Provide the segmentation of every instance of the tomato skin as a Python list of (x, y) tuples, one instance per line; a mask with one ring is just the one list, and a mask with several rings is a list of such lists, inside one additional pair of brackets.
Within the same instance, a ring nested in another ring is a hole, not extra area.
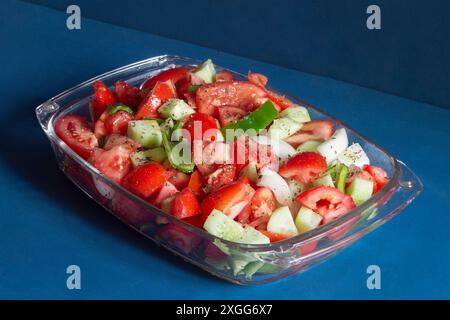
[(234, 78), (231, 72), (227, 70), (223, 70), (216, 73), (216, 82), (227, 81), (233, 81), (234, 79)]
[(268, 79), (265, 75), (258, 73), (253, 73), (250, 71), (249, 70), (247, 77), (249, 81), (250, 82), (259, 85), (263, 87), (267, 85)]
[(186, 77), (191, 68), (183, 67), (178, 67), (174, 68), (163, 71), (149, 79), (143, 84), (143, 89), (152, 88), (156, 85), (157, 82), (162, 82), (170, 80), (175, 84), (182, 79)]
[(93, 83), (93, 87), (94, 85), (95, 103), (90, 104), (91, 114), (95, 122), (101, 114), (105, 111), (107, 107), (116, 103), (117, 101), (113, 94), (105, 84), (98, 80)]
[(297, 202), (317, 212), (323, 217), (322, 224), (323, 224), (336, 219), (350, 211), (356, 206), (351, 196), (343, 193), (339, 190), (333, 187), (319, 186), (302, 192), (296, 199)]
[(117, 183), (120, 183), (124, 177), (129, 171), (131, 168), (131, 164), (130, 155), (133, 151), (132, 147), (125, 145), (117, 145), (107, 151), (99, 148), (94, 149), (89, 159), (89, 162), (108, 178)]
[(241, 135), (235, 140), (233, 147), (233, 164), (236, 166), (238, 174), (249, 162), (256, 163), (258, 169), (272, 164), (278, 164), (278, 159), (272, 151), (271, 146), (266, 146), (259, 144), (254, 140), (245, 135)]
[(289, 159), (286, 163), (281, 166), (279, 170), (279, 174), (283, 177), (288, 179), (292, 178), (300, 182), (300, 183), (307, 184), (315, 180), (319, 175), (323, 173), (327, 170), (327, 166), (325, 158), (320, 154), (316, 152), (302, 152)]
[(153, 88), (145, 97), (140, 104), (137, 112), (135, 116), (138, 121), (145, 118), (159, 118), (158, 110), (161, 105), (169, 99), (176, 98), (176, 93), (174, 85), (171, 80), (168, 80), (164, 82), (157, 82)]
[(299, 132), (285, 139), (285, 141), (292, 145), (296, 147), (305, 142), (311, 140), (327, 140), (332, 136), (334, 124), (328, 120), (313, 120), (308, 122), (303, 125)]
[(182, 220), (188, 223), (201, 229), (203, 229), (203, 223), (202, 218), (200, 214), (198, 214), (193, 216), (185, 218)]
[(258, 85), (243, 81), (225, 81), (221, 82), (216, 82), (200, 86), (196, 92), (195, 100), (199, 112), (211, 115), (217, 117), (217, 107), (225, 106), (241, 108), (248, 111), (252, 111), (263, 103), (267, 95), (266, 90)]
[(115, 84), (115, 94), (118, 102), (122, 103), (133, 108), (135, 108), (139, 105), (141, 98), (139, 89), (123, 81), (117, 81)]
[(222, 107), (217, 107), (217, 110), (221, 126), (226, 126), (232, 123), (234, 123), (238, 121), (244, 117), (248, 112), (242, 108), (225, 106), (220, 106)]
[(118, 111), (116, 112), (108, 115), (104, 121), (105, 129), (108, 134), (118, 134), (125, 135), (127, 134), (128, 126), (128, 122), (134, 119), (133, 115), (125, 111)]
[[(212, 130), (217, 129), (217, 123), (215, 119), (209, 115), (200, 113), (194, 113), (187, 118), (183, 128), (189, 132), (190, 137), (185, 137), (186, 139), (190, 138), (191, 141), (196, 140), (202, 140), (206, 138), (205, 134), (206, 132), (210, 133), (212, 132), (207, 130)], [(212, 135), (210, 140), (214, 140), (217, 135)], [(201, 133), (201, 137), (197, 137), (199, 133)], [(199, 130), (201, 125), (201, 132)], [(194, 129), (197, 128), (197, 130)]]
[(196, 197), (192, 191), (188, 188), (187, 188), (177, 195), (172, 203), (171, 208), (171, 214), (179, 219), (183, 219), (189, 217), (195, 216), (195, 215), (199, 214), (199, 204)]
[(201, 210), (203, 221), (205, 221), (213, 209), (217, 209), (227, 215), (231, 214), (234, 206), (240, 203), (249, 202), (253, 196), (255, 191), (251, 186), (245, 183), (239, 182), (234, 182), (214, 192), (209, 195), (202, 201), (201, 206)]
[(131, 139), (126, 136), (118, 134), (112, 134), (108, 136), (107, 135), (106, 140), (103, 149), (108, 150), (112, 149), (114, 146), (121, 145), (127, 145), (134, 151), (135, 151), (142, 146), (137, 142)]
[(234, 181), (236, 177), (236, 167), (233, 165), (222, 165), (217, 169), (206, 177), (205, 178), (205, 185), (204, 190), (206, 193), (210, 193)]
[(370, 165), (366, 165), (364, 168), (364, 171), (368, 172), (372, 177), (376, 185), (376, 192), (374, 187), (374, 189), (373, 194), (382, 189), (389, 181), (388, 175), (387, 174), (385, 170), (379, 167), (374, 166)]
[(286, 239), (290, 237), (288, 235), (276, 233), (270, 232), (266, 230), (258, 230), (262, 233), (269, 238), (271, 243), (281, 241)]
[(186, 174), (182, 172), (172, 169), (170, 170), (169, 171), (170, 177), (168, 181), (172, 183), (177, 189), (181, 190), (185, 188), (188, 184), (190, 179), (189, 175)]
[(204, 196), (204, 193), (202, 187), (202, 178), (200, 172), (197, 170), (196, 170), (191, 174), (190, 179), (188, 184), (188, 188), (195, 194), (200, 197)]
[(251, 208), (252, 214), (251, 221), (266, 215), (269, 216), (276, 208), (276, 202), (275, 197), (273, 193), (269, 188), (265, 187), (259, 187), (256, 191), (251, 201)]
[(275, 105), (279, 106), (281, 110), (282, 110), (286, 109), (295, 105), (294, 103), (285, 97), (277, 94), (273, 92), (269, 91), (268, 91), (267, 95), (270, 100), (274, 102)]
[(181, 250), (186, 253), (190, 253), (193, 249), (199, 245), (201, 241), (201, 239), (191, 232), (182, 227), (175, 224), (170, 223), (158, 230), (158, 236), (167, 241), (170, 245), (175, 246)]
[(86, 119), (81, 116), (75, 115), (68, 115), (58, 119), (55, 125), (55, 131), (59, 138), (63, 140), (70, 148), (84, 159), (88, 159), (94, 148), (98, 146), (98, 141), (93, 131), (92, 130), (92, 126)]
[(155, 192), (160, 189), (167, 180), (169, 175), (162, 165), (158, 163), (154, 162), (150, 162), (137, 167), (130, 171), (123, 180), (122, 185), (131, 192), (145, 199), (147, 199)]

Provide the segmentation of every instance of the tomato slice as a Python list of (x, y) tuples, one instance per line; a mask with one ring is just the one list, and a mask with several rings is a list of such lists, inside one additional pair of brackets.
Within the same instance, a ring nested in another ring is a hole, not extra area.
[(225, 106), (222, 106), (217, 108), (220, 123), (222, 126), (226, 126), (230, 124), (234, 123), (238, 121), (248, 114), (248, 112), (242, 108)]
[(172, 183), (176, 188), (180, 190), (184, 189), (188, 185), (190, 178), (190, 176), (182, 172), (178, 171), (174, 169), (170, 169), (169, 171), (170, 177), (168, 181)]
[(157, 82), (164, 82), (170, 80), (174, 84), (175, 84), (182, 79), (186, 77), (191, 68), (183, 67), (177, 67), (175, 68), (174, 68), (163, 71), (149, 79), (143, 84), (143, 89), (152, 88), (156, 85)]
[(190, 137), (185, 137), (186, 139), (190, 139), (191, 141), (196, 140), (216, 140), (217, 134), (213, 130), (217, 129), (217, 123), (215, 119), (209, 115), (200, 113), (194, 113), (187, 118), (183, 127), (185, 129), (190, 133)]
[(206, 193), (210, 193), (234, 181), (236, 177), (236, 167), (233, 165), (223, 165), (216, 170), (208, 175), (205, 180), (205, 185), (204, 190)]
[(141, 98), (140, 91), (138, 88), (131, 85), (123, 81), (117, 81), (115, 84), (115, 94), (118, 101), (124, 104), (133, 108), (135, 108), (139, 105)]
[(183, 219), (189, 217), (195, 216), (195, 215), (199, 214), (199, 204), (197, 199), (194, 193), (188, 188), (187, 188), (177, 195), (172, 203), (171, 208), (171, 214), (179, 219)]
[(231, 72), (227, 70), (223, 70), (216, 73), (216, 82), (227, 81), (233, 81), (234, 79), (234, 78)]
[(249, 81), (250, 82), (263, 87), (267, 85), (268, 79), (265, 75), (258, 73), (253, 73), (250, 71), (249, 70), (247, 77)]
[(376, 192), (375, 189), (373, 193), (376, 193), (377, 191), (382, 189), (389, 181), (388, 175), (387, 175), (386, 171), (379, 167), (374, 166), (370, 165), (365, 165), (364, 170), (370, 174), (375, 182), (376, 186)]
[(90, 105), (91, 116), (95, 122), (100, 116), (104, 112), (108, 106), (115, 104), (117, 101), (113, 94), (105, 84), (100, 81), (95, 81), (93, 85), (94, 87), (95, 98), (95, 102), (91, 102)]
[(106, 151), (102, 149), (96, 148), (92, 153), (89, 159), (89, 162), (108, 178), (117, 183), (120, 183), (125, 175), (130, 171), (131, 165), (130, 155), (134, 150), (127, 145), (118, 145)]
[(94, 148), (98, 146), (98, 142), (91, 125), (84, 117), (76, 115), (68, 115), (61, 118), (56, 122), (55, 127), (55, 131), (58, 136), (74, 151), (84, 159), (88, 159), (90, 155)]
[(307, 141), (312, 140), (327, 140), (332, 136), (334, 124), (328, 120), (315, 120), (308, 122), (303, 125), (299, 132), (285, 139), (284, 140), (295, 147)]
[(128, 126), (128, 122), (134, 119), (133, 115), (125, 111), (118, 111), (116, 112), (108, 115), (104, 121), (105, 129), (108, 134), (112, 134), (116, 133), (117, 134), (125, 135), (127, 134)]
[(268, 187), (262, 187), (257, 189), (251, 201), (251, 208), (252, 214), (251, 221), (252, 221), (263, 216), (268, 216), (275, 210), (277, 205), (276, 202), (275, 197), (273, 193)]
[(324, 173), (327, 169), (327, 164), (325, 158), (320, 154), (316, 152), (303, 152), (294, 156), (281, 166), (279, 170), (279, 174), (283, 177), (287, 179), (291, 178), (304, 184), (308, 184), (317, 178), (320, 174)]
[(199, 171), (197, 170), (191, 174), (190, 179), (188, 184), (188, 188), (192, 191), (198, 196), (203, 196), (204, 194), (202, 187), (202, 177)]
[(164, 200), (177, 194), (179, 191), (173, 184), (168, 181), (166, 181), (161, 188), (157, 194), (155, 198), (151, 203), (159, 207)]
[(158, 236), (167, 241), (169, 245), (174, 246), (186, 253), (190, 253), (193, 249), (199, 245), (202, 239), (191, 232), (182, 227), (175, 224), (168, 224), (158, 230)]
[(225, 81), (221, 82), (215, 82), (210, 84), (202, 85), (196, 92), (196, 104), (199, 112), (215, 116), (217, 116), (217, 107), (225, 106), (241, 108), (248, 111), (252, 111), (263, 103), (267, 95), (266, 90), (260, 86), (248, 82), (240, 81)]
[(290, 237), (288, 235), (276, 233), (270, 232), (266, 230), (258, 230), (262, 233), (267, 236), (270, 240), (270, 242), (275, 242), (284, 240)]
[(234, 143), (233, 154), (232, 153), (233, 162), (237, 169), (238, 174), (249, 162), (255, 163), (259, 169), (260, 168), (273, 164), (278, 164), (278, 160), (277, 156), (273, 153), (271, 148), (269, 145), (265, 145), (259, 144), (254, 140), (245, 135), (240, 135)]
[(112, 134), (108, 136), (107, 135), (103, 149), (108, 150), (112, 149), (114, 146), (123, 145), (127, 145), (134, 151), (135, 151), (142, 146), (137, 142), (131, 139), (126, 136), (118, 134)]
[(158, 109), (163, 103), (169, 99), (176, 98), (176, 93), (174, 85), (171, 80), (168, 80), (164, 82), (157, 82), (153, 88), (145, 97), (140, 104), (136, 115), (136, 119), (140, 120), (146, 118), (159, 118)]
[(356, 206), (351, 196), (343, 193), (336, 188), (324, 186), (319, 186), (302, 192), (296, 199), (297, 202), (319, 213), (323, 217), (322, 224), (324, 224), (338, 218), (355, 208)]
[[(230, 216), (235, 213), (233, 209), (234, 206), (241, 204), (248, 204), (253, 196), (255, 191), (251, 186), (245, 183), (239, 182), (234, 182), (212, 193), (204, 199), (201, 205), (201, 211), (204, 222), (214, 208), (222, 212), (225, 214)], [(241, 207), (243, 208), (236, 213), (239, 214), (245, 206)]]
[(123, 181), (122, 185), (127, 189), (137, 195), (141, 197), (146, 199), (150, 197), (153, 193), (160, 189), (167, 180), (169, 176), (167, 172), (161, 164), (155, 162), (151, 162), (139, 166), (130, 171), (126, 176)]
[(270, 100), (274, 102), (274, 104), (280, 107), (282, 111), (283, 110), (286, 109), (295, 105), (294, 103), (285, 97), (277, 94), (273, 92), (269, 91), (267, 91), (267, 95)]

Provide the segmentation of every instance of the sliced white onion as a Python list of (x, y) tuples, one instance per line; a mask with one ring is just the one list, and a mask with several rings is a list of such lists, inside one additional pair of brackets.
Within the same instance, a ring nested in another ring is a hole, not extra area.
[(348, 147), (348, 139), (347, 134), (345, 128), (342, 128), (335, 131), (335, 132), (329, 139), (325, 141), (317, 147), (317, 151), (326, 159), (328, 165), (337, 159), (339, 155)]
[(367, 155), (359, 143), (354, 143), (344, 150), (338, 157), (339, 162), (340, 162), (349, 167), (353, 165), (361, 168), (365, 165), (369, 165), (370, 161)]
[(288, 183), (276, 172), (266, 167), (260, 170), (260, 176), (257, 182), (257, 186), (262, 186), (267, 187), (272, 190), (274, 194), (276, 199), (281, 205), (288, 206), (292, 203), (292, 197), (290, 189)]
[(282, 140), (270, 138), (270, 137), (262, 135), (258, 136), (251, 136), (250, 138), (252, 139), (259, 144), (264, 145), (270, 145), (274, 154), (282, 160), (285, 160), (292, 156), (296, 154), (297, 152), (291, 145), (286, 142)]

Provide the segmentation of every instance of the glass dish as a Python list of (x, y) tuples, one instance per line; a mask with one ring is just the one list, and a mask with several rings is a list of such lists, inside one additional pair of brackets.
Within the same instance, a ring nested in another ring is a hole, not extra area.
[[(92, 85), (94, 81), (99, 80), (110, 86), (120, 79), (137, 86), (141, 84), (149, 77), (163, 70), (177, 66), (199, 64), (196, 60), (183, 57), (164, 55), (134, 63), (93, 78), (64, 92), (45, 102), (36, 108), (36, 114), (40, 124), (48, 137), (54, 151), (59, 168), (71, 180), (90, 197), (115, 216), (143, 235), (195, 265), (216, 276), (238, 284), (259, 284), (275, 281), (304, 270), (313, 265), (330, 257), (392, 218), (416, 198), (423, 189), (423, 185), (416, 175), (402, 162), (352, 128), (314, 107), (293, 97), (286, 95), (291, 100), (308, 108), (312, 119), (328, 119), (334, 122), (337, 127), (346, 127), (350, 142), (359, 142), (370, 158), (372, 163), (385, 169), (391, 181), (379, 192), (362, 205), (338, 219), (311, 231), (279, 242), (263, 245), (246, 245), (219, 239), (198, 228), (169, 215), (101, 175), (99, 171), (75, 153), (55, 134), (54, 127), (55, 121), (60, 117), (67, 114), (76, 114), (89, 116), (88, 103), (93, 93)], [(244, 79), (243, 75), (232, 72), (237, 79)]]

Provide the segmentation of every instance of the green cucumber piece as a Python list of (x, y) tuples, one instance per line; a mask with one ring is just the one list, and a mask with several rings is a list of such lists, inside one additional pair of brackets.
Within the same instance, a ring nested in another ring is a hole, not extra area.
[(371, 197), (374, 185), (373, 182), (368, 180), (359, 178), (355, 178), (350, 184), (347, 189), (346, 192), (348, 194), (352, 197), (357, 207), (366, 201)]
[(249, 180), (255, 183), (257, 182), (258, 176), (257, 171), (256, 164), (252, 162), (251, 162), (243, 168), (240, 174), (242, 176), (246, 176), (250, 179)]
[(201, 79), (206, 83), (211, 83), (215, 81), (216, 72), (215, 69), (214, 65), (211, 60), (212, 59), (208, 59), (197, 67), (193, 72), (193, 74)]
[(289, 207), (284, 206), (275, 210), (271, 215), (267, 225), (267, 231), (274, 233), (289, 235), (296, 235), (298, 232), (290, 211)]
[(254, 274), (263, 266), (264, 266), (264, 262), (260, 261), (255, 261), (249, 263), (244, 267), (243, 272), (245, 274), (246, 278), (251, 279)]
[(280, 118), (274, 120), (268, 131), (268, 136), (273, 139), (279, 139), (281, 140), (287, 138), (292, 135), (294, 134), (301, 129), (302, 125), (302, 124), (289, 118)]
[(345, 193), (345, 187), (346, 179), (348, 175), (349, 169), (348, 167), (342, 164), (340, 165), (339, 166), (339, 171), (337, 179), (337, 187), (340, 191)]
[(176, 120), (180, 120), (189, 115), (195, 113), (195, 110), (187, 104), (187, 103), (180, 99), (170, 99), (162, 105), (158, 110), (159, 114), (164, 118), (170, 118)]
[(155, 162), (161, 163), (167, 158), (166, 155), (164, 148), (159, 147), (157, 148), (151, 149), (143, 151), (140, 151), (132, 153), (130, 157), (133, 167), (136, 167), (145, 163), (154, 161)]
[(299, 106), (293, 106), (282, 111), (280, 115), (282, 117), (286, 117), (291, 119), (297, 122), (302, 123), (311, 121), (311, 119), (307, 109), (305, 107)]
[(194, 94), (200, 86), (201, 85), (190, 85), (188, 91), (190, 92), (188, 93)]
[(242, 225), (222, 213), (221, 211), (214, 209), (209, 215), (204, 224), (204, 229), (213, 235), (226, 240), (233, 241), (238, 238), (243, 233), (244, 229)]
[(313, 181), (312, 184), (314, 187), (321, 186), (325, 186), (334, 187), (334, 183), (330, 173), (327, 173)]
[(232, 270), (235, 276), (241, 273), (244, 269), (250, 262), (249, 261), (245, 259), (241, 259), (241, 257), (228, 256), (228, 263)]
[(304, 207), (301, 207), (297, 215), (295, 220), (295, 224), (299, 233), (301, 234), (311, 230), (314, 229), (319, 226), (323, 218), (312, 210), (308, 208)]
[(134, 112), (130, 107), (126, 105), (121, 103), (117, 103), (117, 104), (112, 105), (107, 108), (107, 110), (109, 114), (113, 114), (119, 111), (124, 111), (129, 113), (133, 115), (134, 113)]
[(160, 128), (158, 124), (155, 120), (132, 120), (134, 121), (129, 121), (128, 126), (128, 131), (127, 133), (128, 137), (140, 143), (142, 147), (147, 148), (152, 148), (160, 146), (162, 142), (162, 134)]
[(266, 236), (257, 230), (251, 227), (245, 227), (243, 231), (239, 237), (233, 241), (246, 244), (266, 244), (270, 243), (270, 239)]
[(296, 150), (299, 152), (317, 152), (317, 148), (323, 141), (314, 140), (310, 140), (303, 143), (299, 146), (298, 146)]

